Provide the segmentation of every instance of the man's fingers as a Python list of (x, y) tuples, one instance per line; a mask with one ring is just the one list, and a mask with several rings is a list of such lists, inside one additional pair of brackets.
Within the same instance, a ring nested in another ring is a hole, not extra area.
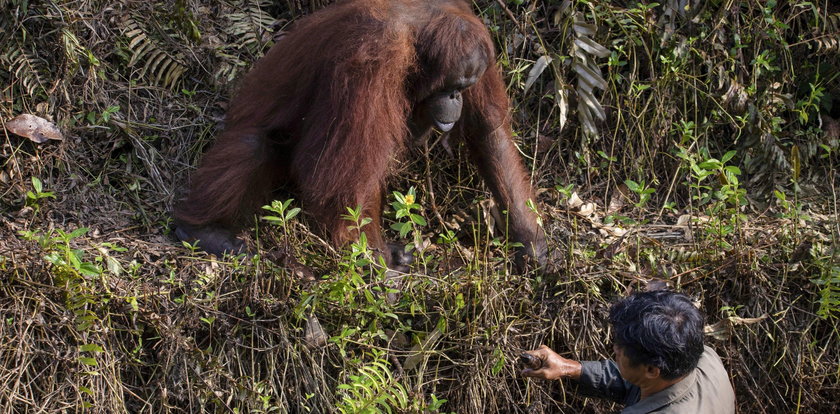
[(525, 352), (529, 354), (539, 358), (543, 360), (545, 360), (550, 350), (546, 345), (541, 345), (538, 349), (526, 351)]
[(535, 370), (530, 368), (526, 368), (521, 371), (521, 375), (524, 377), (533, 377), (544, 378), (541, 374), (540, 370)]
[(520, 362), (527, 368), (534, 369), (538, 369), (542, 367), (544, 362), (541, 358), (537, 356), (527, 352), (523, 352), (520, 356)]
[(521, 372), (522, 377), (530, 377), (544, 379), (549, 379), (553, 377), (555, 368), (551, 365), (551, 358), (554, 353), (550, 348), (545, 345), (540, 345), (540, 347), (536, 349), (524, 352), (524, 353), (536, 359), (527, 363), (525, 368)]

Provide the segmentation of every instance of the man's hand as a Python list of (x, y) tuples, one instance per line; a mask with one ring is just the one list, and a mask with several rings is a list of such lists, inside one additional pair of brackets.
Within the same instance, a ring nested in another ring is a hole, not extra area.
[(542, 361), (542, 366), (538, 369), (527, 368), (521, 371), (521, 376), (539, 378), (551, 380), (556, 380), (562, 378), (566, 378), (579, 379), (581, 372), (581, 364), (576, 361), (564, 358), (559, 355), (545, 345), (541, 345), (539, 349), (525, 352), (538, 358)]

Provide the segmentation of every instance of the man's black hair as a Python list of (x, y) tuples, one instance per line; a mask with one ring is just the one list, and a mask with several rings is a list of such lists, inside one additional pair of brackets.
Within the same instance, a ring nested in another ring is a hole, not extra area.
[(659, 367), (661, 378), (671, 380), (684, 376), (695, 368), (703, 351), (703, 332), (704, 316), (684, 294), (667, 291), (638, 292), (612, 306), (610, 310), (609, 320), (613, 327), (615, 344), (619, 346), (633, 365), (645, 364)]

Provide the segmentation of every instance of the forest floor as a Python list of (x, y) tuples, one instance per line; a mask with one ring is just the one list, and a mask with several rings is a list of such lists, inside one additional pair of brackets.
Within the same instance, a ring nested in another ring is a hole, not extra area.
[[(262, 257), (221, 260), (183, 247), (170, 233), (164, 206), (130, 183), (148, 180), (149, 171), (131, 171), (113, 154), (104, 161), (90, 154), (94, 144), (71, 150), (72, 140), (37, 148), (10, 136), (18, 160), (40, 167), (43, 187), (40, 192), (23, 182), (14, 198), (19, 207), (3, 214), (0, 256), (3, 276), (0, 306), (4, 319), (0, 329), (5, 365), (0, 374), (4, 391), (0, 395), (15, 410), (30, 411), (37, 402), (57, 411), (85, 402), (101, 408), (156, 413), (160, 404), (192, 411), (261, 404), (326, 410), (338, 401), (338, 387), (366, 363), (389, 361), (393, 377), (380, 386), (404, 385), (408, 398), (450, 400), (444, 409), (459, 412), (551, 412), (556, 409), (600, 412), (610, 406), (564, 394), (559, 386), (518, 378), (517, 355), (545, 343), (570, 358), (593, 359), (610, 357), (606, 316), (608, 305), (633, 290), (666, 285), (691, 295), (708, 316), (708, 343), (720, 353), (735, 385), (741, 412), (790, 411), (794, 407), (831, 407), (837, 403), (837, 319), (819, 314), (822, 295), (819, 271), (832, 258), (821, 256), (819, 246), (835, 245), (837, 222), (833, 185), (820, 196), (799, 200), (802, 212), (746, 211), (737, 219), (736, 236), (721, 236), (713, 217), (640, 209), (616, 195), (607, 203), (594, 188), (582, 194), (545, 189), (539, 199), (553, 257), (547, 269), (526, 274), (515, 274), (501, 238), (486, 229), (494, 225), (488, 193), (468, 186), (449, 186), (444, 176), (435, 187), (436, 202), (424, 188), (417, 199), (424, 205), (435, 204), (444, 222), (429, 208), (430, 225), (417, 233), (425, 254), (404, 278), (398, 303), (384, 301), (376, 274), (351, 265), (350, 253), (331, 249), (296, 216), (283, 228), (262, 223), (244, 233)], [(427, 167), (444, 171), (462, 163), (454, 160)], [(457, 241), (444, 241), (446, 230), (455, 231)], [(44, 196), (26, 202), (27, 191)], [(449, 200), (473, 200), (466, 208)], [(80, 166), (79, 159), (95, 160), (95, 165)], [(621, 215), (623, 223), (605, 219)]]
[[(549, 264), (543, 269), (517, 273), (498, 210), (462, 147), (441, 137), (414, 144), (393, 167), (383, 227), (396, 223), (391, 192), (413, 191), (426, 225), (413, 225), (405, 238), (388, 229), (385, 237), (413, 246), (416, 261), (389, 296), (383, 269), (364, 260), (369, 251), (332, 248), (318, 235), (305, 210), (294, 216), (295, 203), (258, 212), (242, 234), (257, 256), (219, 258), (195, 251), (174, 239), (170, 211), (202, 154), (219, 130), (235, 80), (270, 40), (266, 31), (255, 37), (234, 28), (259, 21), (263, 30), (292, 14), (246, 2), (261, 20), (234, 20), (231, 2), (184, 2), (189, 13), (158, 3), (115, 2), (108, 8), (94, 2), (49, 2), (54, 8), (12, 0), (3, 3), (31, 9), (14, 15), (15, 53), (0, 54), (0, 79), (11, 79), (0, 100), (0, 413), (119, 412), (425, 412), (490, 413), (615, 412), (620, 406), (574, 395), (572, 383), (521, 379), (518, 354), (544, 343), (570, 359), (602, 359), (611, 357), (608, 306), (633, 291), (666, 287), (689, 294), (706, 315), (707, 342), (722, 358), (736, 390), (739, 412), (833, 412), (840, 400), (840, 232), (837, 166), (840, 111), (813, 109), (806, 123), (779, 102), (782, 91), (798, 90), (754, 74), (767, 93), (749, 90), (750, 109), (791, 128), (763, 135), (740, 121), (724, 87), (699, 85), (695, 81), (715, 71), (699, 63), (668, 63), (682, 48), (643, 31), (602, 30), (593, 38), (637, 60), (633, 67), (601, 63), (611, 87), (598, 93), (607, 109), (596, 139), (584, 134), (583, 102), (562, 103), (554, 85), (573, 72), (557, 65), (526, 80), (544, 51), (540, 36), (519, 36), (528, 21), (559, 58), (570, 44), (550, 22), (555, 9), (532, 4), (506, 11), (492, 1), (478, 2), (500, 45), (500, 63), (510, 84), (517, 144), (529, 169), (549, 246)], [(624, 2), (575, 2), (578, 16), (606, 27), (621, 19), (624, 26), (653, 11), (626, 8)], [(58, 126), (64, 139), (38, 143), (6, 128), (19, 114), (35, 114)], [(753, 16), (757, 25), (788, 17), (789, 9), (763, 9), (754, 2), (742, 2), (742, 14), (706, 10), (721, 21)], [(641, 31), (651, 36), (637, 42), (670, 57), (646, 61), (622, 41)], [(63, 64), (28, 66), (35, 49)], [(824, 82), (826, 96), (840, 96), (840, 77)], [(186, 27), (201, 28), (201, 42), (188, 39)], [(786, 30), (796, 30), (797, 17), (789, 17)], [(73, 70), (67, 50), (78, 52)], [(762, 163), (763, 150), (775, 161)]]

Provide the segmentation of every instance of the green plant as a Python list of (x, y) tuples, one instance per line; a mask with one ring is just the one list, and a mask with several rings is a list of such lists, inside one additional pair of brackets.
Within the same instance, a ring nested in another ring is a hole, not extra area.
[(370, 356), (373, 360), (365, 363), (359, 360), (353, 373), (346, 374), (346, 381), (337, 387), (339, 396), (337, 407), (338, 411), (342, 413), (365, 414), (401, 412), (409, 408), (409, 399), (407, 389), (395, 379), (386, 360), (382, 351), (373, 350)]
[[(366, 233), (361, 229), (372, 222), (371, 217), (362, 217), (362, 206), (358, 206), (354, 208), (347, 207), (347, 214), (342, 215), (342, 219), (352, 223), (347, 226), (347, 229), (359, 235), (357, 240), (350, 245), (349, 257), (350, 261), (346, 263), (351, 268), (365, 268), (375, 262), (373, 253), (368, 245)], [(380, 264), (384, 267), (384, 259), (380, 258)]]
[(819, 307), (816, 314), (822, 319), (835, 318), (840, 314), (840, 266), (824, 263), (821, 267), (821, 276), (812, 281), (819, 289)]
[(273, 215), (263, 216), (262, 219), (270, 223), (278, 226), (283, 230), (284, 236), (288, 238), (289, 234), (288, 225), (294, 217), (295, 217), (300, 213), (301, 209), (297, 207), (289, 209), (289, 207), (293, 199), (290, 199), (283, 202), (274, 199), (270, 205), (261, 207), (264, 209), (277, 215)]
[[(74, 316), (73, 335), (79, 339), (88, 337), (87, 333), (94, 330), (108, 318), (100, 315), (108, 313), (97, 312), (112, 299), (105, 279), (105, 275), (102, 268), (94, 262), (103, 262), (103, 257), (97, 256), (93, 262), (85, 261), (85, 250), (71, 247), (74, 240), (86, 234), (89, 230), (85, 228), (80, 228), (68, 233), (58, 228), (48, 233), (41, 233), (34, 231), (21, 231), (20, 235), (26, 240), (35, 241), (45, 252), (44, 260), (51, 264), (50, 271), (54, 285), (64, 293), (64, 306)], [(99, 364), (96, 356), (104, 351), (100, 345), (88, 343), (79, 346), (79, 354), (86, 353), (90, 356), (78, 356), (77, 361), (81, 367), (77, 374), (87, 381), (100, 374), (96, 370)], [(91, 388), (80, 384), (79, 389), (90, 399), (94, 399), (95, 395)], [(81, 405), (87, 408), (92, 407), (94, 403), (84, 399)]]
[(533, 200), (529, 198), (529, 199), (526, 200), (526, 207), (533, 213), (534, 213), (537, 218), (536, 220), (537, 224), (540, 228), (543, 228), (543, 222), (541, 214), (540, 214), (536, 205)]
[(405, 195), (397, 191), (392, 192), (395, 200), (391, 203), (394, 213), (395, 222), (391, 225), (391, 229), (398, 231), (401, 238), (405, 237), (410, 232), (413, 240), (404, 247), (406, 252), (414, 250), (415, 261), (425, 268), (428, 262), (427, 256), (425, 253), (426, 248), (430, 245), (430, 241), (423, 238), (423, 228), (428, 225), (425, 218), (418, 213), (422, 210), (422, 206), (416, 202), (416, 195), (415, 188), (412, 186)]
[(792, 110), (797, 113), (800, 123), (804, 125), (808, 123), (811, 117), (811, 114), (815, 114), (819, 113), (820, 108), (825, 89), (824, 87), (813, 83), (809, 83), (810, 90), (806, 98), (796, 102), (796, 107)]
[(95, 357), (98, 354), (105, 352), (101, 346), (94, 344), (85, 344), (79, 346), (79, 353), (86, 353), (92, 356), (79, 356), (78, 358), (79, 362), (86, 366), (91, 367), (96, 367), (98, 363)]
[(416, 202), (416, 192), (414, 187), (412, 186), (405, 195), (395, 190), (393, 194), (395, 201), (391, 203), (395, 213), (395, 221), (391, 226), (392, 229), (398, 231), (401, 238), (404, 238), (410, 232), (412, 232), (414, 249), (419, 249), (422, 245), (422, 233), (419, 228), (427, 225), (426, 220), (420, 215), (413, 212), (414, 210), (421, 211), (421, 205)]
[(561, 201), (566, 201), (570, 199), (572, 194), (573, 194), (574, 184), (569, 184), (565, 185), (559, 184), (555, 184), (555, 190), (559, 193), (561, 197)]
[(439, 412), (444, 403), (445, 403), (449, 400), (445, 399), (438, 399), (438, 398), (435, 394), (431, 394), (430, 397), (431, 401), (427, 405), (426, 409), (431, 412)]
[(26, 205), (35, 209), (36, 210), (40, 209), (39, 201), (46, 198), (55, 198), (54, 193), (47, 191), (43, 191), (43, 185), (40, 179), (36, 177), (32, 177), (31, 180), (34, 191), (27, 191), (26, 196)]
[(632, 180), (628, 179), (623, 182), (633, 192), (639, 196), (639, 201), (634, 204), (636, 208), (642, 208), (646, 205), (650, 198), (651, 194), (655, 193), (656, 189), (651, 187), (646, 186), (646, 181), (642, 180), (638, 183)]
[(195, 253), (201, 250), (199, 246), (198, 247), (199, 240), (196, 240), (192, 242), (185, 241), (181, 241), (181, 245), (189, 250), (191, 251), (189, 252)]
[(376, 340), (385, 338), (383, 327), (386, 323), (394, 323), (400, 325), (399, 319), (393, 311), (395, 304), (389, 303), (388, 295), (397, 292), (389, 286), (389, 275), (383, 257), (370, 249), (363, 227), (371, 223), (371, 218), (362, 216), (362, 207), (347, 208), (347, 214), (342, 217), (352, 223), (347, 227), (350, 231), (358, 233), (358, 239), (344, 249), (337, 270), (304, 294), (293, 312), (299, 320), (305, 320), (308, 315), (323, 311), (335, 315), (339, 313), (344, 314), (346, 318), (340, 334), (329, 339), (337, 345), (342, 355), (346, 354), (347, 343), (360, 343), (373, 345)]
[(120, 106), (110, 106), (106, 108), (106, 109), (99, 113), (95, 111), (88, 112), (85, 118), (89, 124), (97, 126), (104, 125), (109, 123), (111, 116), (115, 113), (120, 112)]
[(48, 252), (43, 258), (55, 267), (54, 269), (58, 275), (72, 275), (84, 277), (92, 277), (100, 275), (103, 271), (96, 264), (83, 261), (84, 251), (80, 249), (73, 249), (71, 246), (71, 241), (86, 234), (89, 230), (88, 228), (80, 228), (68, 233), (60, 229), (54, 230), (47, 234), (36, 232), (38, 231), (21, 231), (20, 234), (24, 239), (37, 242), (41, 248)]
[(725, 248), (732, 248), (724, 238), (740, 228), (740, 224), (745, 220), (745, 216), (739, 212), (741, 207), (746, 204), (746, 190), (741, 188), (739, 178), (741, 171), (737, 166), (726, 164), (736, 155), (736, 151), (729, 151), (719, 160), (710, 156), (707, 149), (702, 149), (699, 154), (689, 151), (682, 146), (678, 146), (678, 157), (683, 160), (689, 172), (687, 183), (693, 200), (698, 208), (703, 208), (711, 221), (706, 228), (708, 232), (717, 237), (720, 245)]

